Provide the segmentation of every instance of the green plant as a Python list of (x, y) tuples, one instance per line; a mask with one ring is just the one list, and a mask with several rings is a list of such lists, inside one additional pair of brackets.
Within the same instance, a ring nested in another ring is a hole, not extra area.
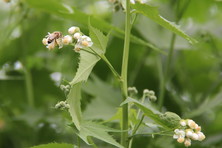
[[(50, 51), (50, 53), (43, 53), (49, 55), (45, 60), (50, 61), (50, 55), (54, 58), (47, 66), (47, 70), (52, 71), (62, 65), (70, 72), (53, 73), (63, 76), (63, 80), (55, 85), (59, 85), (64, 94), (54, 94), (54, 97), (65, 97), (65, 100), (58, 99), (54, 111), (61, 110), (59, 118), (68, 120), (68, 126), (65, 124), (62, 125), (71, 129), (71, 134), (75, 133), (77, 139), (72, 141), (75, 147), (84, 147), (84, 143), (93, 147), (102, 147), (108, 146), (101, 141), (109, 144), (108, 147), (133, 148), (142, 136), (153, 136), (155, 140), (150, 140), (146, 143), (146, 147), (158, 147), (161, 143), (161, 137), (170, 137), (170, 139), (165, 139), (170, 145), (173, 138), (187, 146), (191, 146), (191, 139), (201, 141), (205, 139), (205, 135), (201, 131), (201, 127), (189, 118), (204, 115), (207, 104), (209, 104), (209, 110), (220, 104), (220, 93), (212, 99), (206, 99), (201, 104), (202, 99), (210, 96), (211, 92), (217, 92), (221, 82), (215, 83), (217, 75), (212, 72), (212, 77), (206, 80), (212, 83), (212, 88), (202, 96), (198, 96), (198, 88), (191, 89), (190, 85), (183, 83), (189, 79), (179, 65), (183, 65), (188, 72), (195, 73), (195, 65), (190, 64), (187, 59), (200, 56), (200, 52), (190, 54), (177, 51), (177, 36), (184, 38), (191, 48), (196, 48), (201, 45), (194, 39), (181, 30), (177, 24), (181, 21), (190, 5), (191, 1), (174, 1), (175, 14), (175, 20), (176, 24), (169, 21), (160, 15), (158, 8), (149, 3), (143, 3), (143, 1), (118, 0), (110, 1), (114, 8), (118, 13), (125, 14), (125, 29), (123, 30), (115, 26), (96, 16), (89, 15), (80, 11), (74, 7), (71, 7), (61, 1), (26, 0), (20, 3), (22, 8), (27, 8), (27, 12), (32, 8), (56, 15), (63, 19), (72, 20), (63, 27), (53, 27), (49, 30), (61, 30), (50, 33), (43, 38), (42, 42)], [(39, 65), (45, 67), (43, 60), (33, 59), (37, 54), (29, 57), (27, 53), (28, 45), (21, 39), (23, 43), (21, 47), (24, 48), (24, 54), (22, 54), (20, 75), (24, 75), (27, 101), (31, 109), (35, 112), (36, 102), (32, 79), (36, 76), (31, 73), (32, 67)], [(167, 36), (172, 36), (168, 43), (170, 44), (168, 54), (162, 46), (148, 41), (152, 36), (144, 33), (147, 28), (138, 26), (145, 23), (148, 17), (149, 26), (153, 22), (170, 31)], [(113, 59), (111, 52), (109, 43), (113, 37), (115, 41), (124, 40), (123, 49), (118, 46)], [(142, 75), (135, 84), (136, 75), (138, 77), (140, 69), (146, 61), (152, 62), (153, 66), (147, 66), (146, 71), (149, 75)], [(37, 123), (44, 119), (46, 123), (50, 123), (52, 119), (47, 120), (44, 116), (44, 110), (37, 115), (36, 121), (28, 124), (32, 128)], [(34, 147), (74, 147), (70, 144), (61, 144), (54, 143)], [(132, 71), (129, 61), (134, 60), (130, 53), (133, 52), (134, 56), (143, 57), (137, 59), (138, 63)], [(167, 111), (166, 105), (171, 102), (176, 103), (170, 108), (182, 116), (181, 117), (175, 113)], [(189, 98), (192, 93), (196, 94), (195, 101), (188, 102), (181, 97)], [(200, 87), (202, 83), (197, 79), (193, 78), (191, 82)], [(215, 49), (215, 55), (218, 55), (217, 47), (214, 43), (213, 36), (210, 40)], [(206, 66), (211, 67), (216, 60), (211, 63), (203, 63), (196, 66)], [(48, 16), (42, 18), (42, 22), (49, 21), (48, 25), (50, 26), (54, 23), (48, 20)], [(42, 33), (47, 32), (47, 27), (43, 25), (39, 27)], [(10, 71), (10, 64), (6, 64), (3, 69), (5, 72)], [(5, 119), (9, 112), (6, 106), (6, 111), (2, 113)], [(192, 113), (187, 109), (184, 104), (190, 105), (192, 109)], [(148, 86), (140, 82), (148, 78)], [(27, 35), (36, 28), (27, 28)], [(17, 118), (25, 121), (25, 117), (29, 116), (27, 111), (27, 115)], [(107, 82), (102, 81), (103, 77), (108, 77)], [(69, 35), (66, 35), (67, 26), (73, 26), (67, 30)], [(28, 13), (24, 13), (24, 18), (29, 17)], [(75, 57), (75, 62), (67, 59)], [(175, 52), (181, 57), (176, 59)], [(109, 71), (103, 71), (104, 68), (109, 68)], [(67, 63), (60, 64), (63, 59)], [(83, 5), (91, 6), (82, 1)], [(89, 37), (84, 34), (89, 31)], [(159, 88), (154, 87), (158, 82)], [(113, 13), (115, 19), (118, 14)], [(16, 110), (12, 113), (16, 117)], [(52, 115), (52, 117), (57, 119), (59, 117)], [(73, 73), (75, 73), (74, 78), (71, 78)], [(48, 86), (53, 85), (43, 82)], [(138, 33), (134, 29), (136, 25)], [(32, 46), (33, 42), (27, 42)], [(71, 61), (76, 64), (71, 65)], [(203, 90), (208, 88), (203, 86)], [(74, 48), (74, 50), (65, 50)], [(138, 87), (129, 87), (133, 85)], [(155, 92), (150, 89), (154, 88)], [(208, 51), (206, 53), (213, 54)], [(4, 63), (4, 59), (0, 62)], [(96, 69), (98, 64), (100, 67)], [(94, 75), (92, 71), (96, 71)], [(158, 81), (154, 80), (158, 77)], [(140, 93), (142, 89), (144, 93)], [(154, 144), (156, 140), (158, 144)], [(110, 82), (114, 84), (107, 84)]]

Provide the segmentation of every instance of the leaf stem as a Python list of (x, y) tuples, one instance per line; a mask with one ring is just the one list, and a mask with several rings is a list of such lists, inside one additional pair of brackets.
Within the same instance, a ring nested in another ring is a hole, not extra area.
[(132, 136), (128, 139), (130, 139), (129, 146), (129, 148), (133, 147), (132, 146), (133, 141), (133, 137), (139, 128), (142, 123), (144, 119), (145, 115), (143, 114), (139, 122), (134, 129), (132, 133)]
[[(163, 105), (165, 93), (165, 86), (166, 84), (169, 79), (169, 72), (172, 61), (174, 49), (176, 37), (176, 35), (177, 34), (173, 33), (171, 39), (169, 51), (167, 59), (165, 72), (164, 74), (160, 74), (160, 93), (158, 105), (160, 111)], [(176, 24), (178, 24), (178, 23), (182, 17), (184, 13), (188, 7), (189, 6), (190, 0), (188, 0), (184, 5), (182, 9), (180, 11), (179, 9), (179, 5), (180, 1), (178, 1), (177, 6), (177, 14), (178, 14), (176, 18)], [(164, 73), (163, 72), (160, 66), (160, 73)]]
[(166, 65), (165, 74), (162, 75), (163, 77), (161, 81), (160, 88), (160, 95), (158, 101), (159, 99), (158, 105), (159, 109), (161, 109), (163, 105), (163, 100), (165, 93), (165, 86), (169, 75), (168, 75), (171, 64), (173, 54), (175, 42), (176, 36), (176, 34), (173, 34), (171, 40), (169, 52)]
[(101, 54), (101, 55), (94, 50), (95, 49), (90, 48), (93, 52), (93, 53), (87, 50), (83, 50), (89, 52), (98, 56), (106, 63), (114, 75), (117, 79), (118, 80), (121, 82), (122, 80), (120, 75), (119, 74), (112, 65), (109, 61), (104, 54)]
[[(130, 16), (130, 0), (126, 0), (126, 8), (125, 25), (125, 37), (124, 42), (123, 57), (122, 62), (121, 77), (123, 81), (121, 84), (122, 98), (123, 101), (127, 99), (128, 94), (127, 89), (127, 80), (128, 62), (129, 54), (130, 36), (131, 29)], [(128, 131), (127, 133), (128, 127), (128, 104), (126, 104), (122, 106), (122, 130), (123, 132), (121, 134), (121, 144), (126, 148), (127, 148), (128, 144)]]
[(91, 144), (93, 148), (98, 148), (96, 144), (94, 142), (91, 137), (88, 137), (88, 140), (90, 144)]

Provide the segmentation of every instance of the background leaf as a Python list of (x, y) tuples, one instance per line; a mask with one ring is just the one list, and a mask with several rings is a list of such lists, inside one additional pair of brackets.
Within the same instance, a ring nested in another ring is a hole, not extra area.
[(81, 83), (78, 83), (72, 86), (70, 91), (68, 95), (67, 102), (70, 105), (69, 112), (72, 118), (72, 120), (77, 129), (80, 130), (80, 127), (82, 118), (81, 107), (80, 108), (81, 102)]
[(142, 4), (138, 2), (135, 4), (131, 4), (131, 6), (134, 10), (135, 8), (136, 13), (140, 13), (146, 16), (152, 20), (165, 28), (166, 28), (173, 32), (189, 41), (191, 44), (192, 42), (192, 44), (197, 42), (197, 41), (193, 39), (186, 34), (180, 29), (179, 28), (177, 25), (165, 19), (161, 16), (160, 15), (158, 11), (157, 7), (151, 6), (146, 4)]
[(33, 148), (73, 148), (74, 147), (75, 148), (75, 146), (70, 144), (60, 143), (49, 143), (51, 144), (46, 144), (30, 147)]

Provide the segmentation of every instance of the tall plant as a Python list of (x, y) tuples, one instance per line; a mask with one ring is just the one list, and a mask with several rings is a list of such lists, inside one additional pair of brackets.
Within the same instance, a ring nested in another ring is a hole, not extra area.
[[(135, 87), (128, 87), (128, 63), (130, 48), (130, 41), (137, 42), (137, 43), (150, 48), (158, 52), (165, 53), (153, 45), (144, 41), (138, 37), (133, 36), (131, 33), (131, 29), (136, 18), (136, 16), (142, 14), (163, 27), (173, 32), (171, 47), (169, 54), (168, 64), (170, 64), (173, 52), (173, 46), (176, 35), (178, 35), (184, 38), (193, 45), (196, 41), (185, 33), (175, 24), (167, 20), (160, 15), (157, 8), (141, 1), (123, 0), (120, 1), (114, 0), (113, 3), (121, 7), (125, 13), (125, 31), (120, 30), (102, 20), (98, 20), (93, 17), (89, 17), (88, 22), (89, 36), (84, 34), (79, 27), (73, 26), (68, 29), (68, 36), (58, 31), (48, 34), (42, 41), (43, 43), (49, 50), (53, 50), (57, 47), (61, 48), (66, 45), (74, 46), (74, 50), (79, 56), (78, 68), (74, 78), (66, 85), (61, 86), (62, 90), (67, 94), (67, 99), (58, 103), (55, 107), (61, 109), (65, 110), (67, 109), (71, 116), (73, 124), (72, 126), (76, 135), (86, 143), (94, 147), (98, 147), (92, 138), (96, 138), (120, 148), (130, 148), (132, 145), (134, 137), (138, 135), (138, 129), (143, 125), (149, 125), (150, 120), (145, 120), (147, 117), (154, 121), (155, 127), (158, 127), (159, 132), (147, 133), (149, 135), (172, 135), (180, 143), (184, 143), (185, 146), (191, 146), (191, 140), (197, 140), (201, 141), (205, 139), (204, 135), (201, 131), (201, 127), (192, 120), (190, 119), (181, 119), (177, 114), (170, 112), (162, 113), (152, 106), (152, 101), (156, 101), (157, 98), (154, 91), (145, 89), (140, 100), (140, 102), (136, 96), (137, 90)], [(85, 120), (81, 110), (81, 99), (82, 83), (86, 83), (94, 67), (99, 60), (104, 61), (111, 71), (119, 83), (119, 87), (123, 98), (117, 98), (122, 100), (121, 109), (116, 112), (122, 115), (118, 117), (121, 129), (122, 130), (118, 130), (105, 126), (98, 122)], [(107, 29), (113, 29), (112, 34), (119, 37), (124, 37), (124, 46), (123, 50), (121, 74), (119, 74), (105, 55), (106, 49), (110, 34), (104, 35), (98, 28), (107, 33)], [(74, 14), (66, 12), (65, 7), (61, 7), (64, 11), (57, 11), (58, 15), (63, 15), (67, 17), (75, 17), (78, 19), (77, 15), (88, 18), (88, 16), (73, 9)], [(167, 73), (162, 83), (159, 107), (161, 108), (163, 104), (165, 82), (167, 77)], [(116, 132), (121, 134), (121, 135), (118, 143), (108, 132)], [(38, 7), (35, 2), (28, 0), (29, 4)], [(96, 25), (96, 21), (104, 24), (102, 28), (100, 23)], [(75, 147), (81, 147), (78, 142)], [(54, 146), (57, 144), (51, 144), (47, 146)], [(62, 146), (64, 144), (58, 144), (57, 146)], [(66, 145), (67, 147), (72, 146)]]

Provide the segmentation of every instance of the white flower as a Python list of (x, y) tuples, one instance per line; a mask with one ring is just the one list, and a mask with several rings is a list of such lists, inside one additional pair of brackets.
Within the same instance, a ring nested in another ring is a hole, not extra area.
[(185, 120), (181, 120), (180, 123), (181, 126), (186, 126), (187, 125)]
[(79, 27), (78, 27), (73, 26), (69, 28), (68, 31), (69, 34), (73, 34), (80, 31)]
[(135, 0), (131, 0), (129, 1), (133, 4), (135, 4)]
[(193, 132), (192, 139), (194, 140), (198, 140), (199, 138), (198, 134), (194, 133)]
[(201, 141), (205, 139), (205, 135), (201, 132), (197, 132), (199, 142), (200, 141)]
[(193, 129), (197, 126), (199, 126), (192, 120), (188, 119), (187, 122), (188, 126)]
[(186, 138), (184, 142), (184, 145), (187, 147), (191, 145), (191, 140), (188, 138)]
[(177, 140), (178, 143), (183, 143), (185, 140), (185, 138), (183, 137), (179, 137)]
[(86, 47), (90, 47), (94, 44), (93, 43), (90, 37), (83, 35), (85, 36), (83, 36), (80, 38), (78, 40), (75, 46), (75, 48), (79, 49), (80, 48)]
[(194, 131), (190, 129), (186, 129), (186, 136), (190, 138), (192, 137), (194, 132), (192, 132)]
[(175, 134), (173, 136), (174, 139), (177, 139), (182, 137), (183, 139), (185, 136), (185, 131), (183, 130), (175, 129), (174, 132)]
[(82, 37), (81, 33), (78, 32), (74, 34), (73, 37), (78, 40), (79, 39)]
[(48, 45), (48, 39), (47, 38), (43, 38), (42, 42), (44, 45)]
[(64, 45), (68, 45), (68, 44), (72, 43), (72, 37), (69, 35), (67, 35), (63, 37), (62, 42)]

